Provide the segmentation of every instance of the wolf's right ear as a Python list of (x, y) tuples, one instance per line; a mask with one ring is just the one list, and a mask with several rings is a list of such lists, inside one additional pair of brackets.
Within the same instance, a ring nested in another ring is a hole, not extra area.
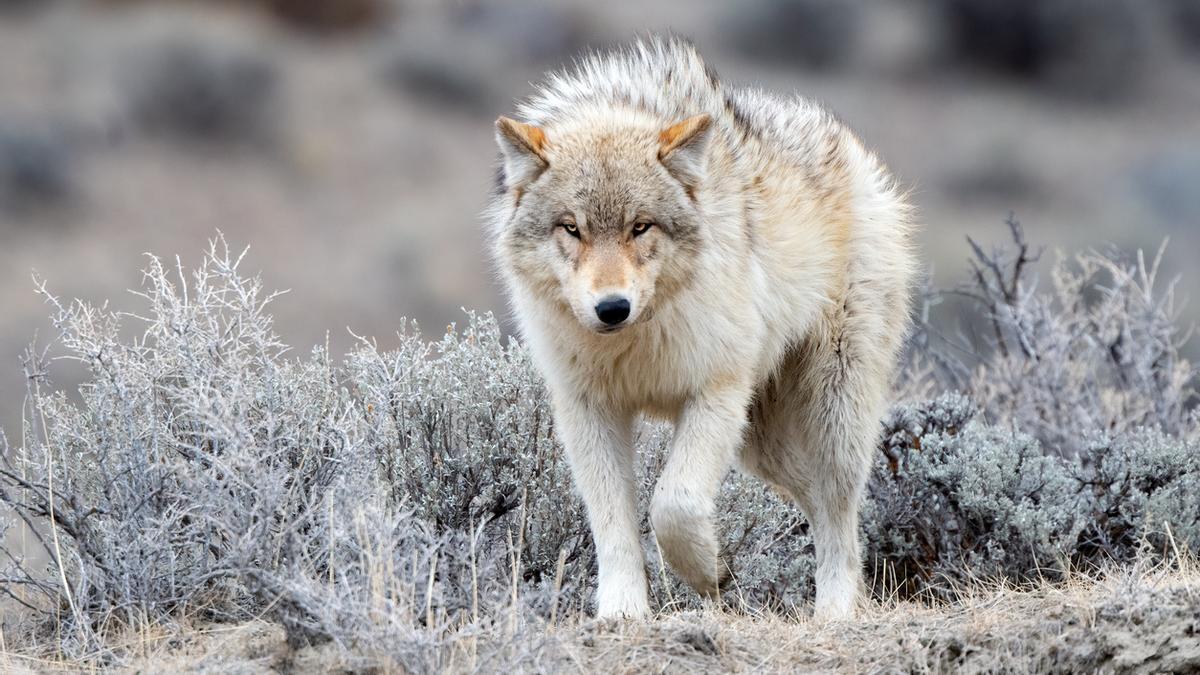
[(540, 128), (501, 116), (496, 121), (496, 139), (504, 159), (504, 187), (506, 191), (528, 184), (550, 165), (545, 154), (546, 135)]
[(707, 168), (707, 150), (713, 119), (705, 113), (681, 121), (661, 131), (659, 135), (659, 159), (668, 170), (690, 190), (699, 184)]

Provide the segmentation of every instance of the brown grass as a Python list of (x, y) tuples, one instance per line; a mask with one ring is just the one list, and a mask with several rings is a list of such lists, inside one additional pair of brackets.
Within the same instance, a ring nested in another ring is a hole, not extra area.
[[(575, 614), (556, 626), (500, 616), (489, 630), (461, 631), (430, 643), (441, 669), (448, 672), (896, 672), (1093, 672), (1176, 672), (1200, 669), (1200, 566), (1189, 562), (1170, 566), (1135, 565), (1094, 575), (1075, 574), (1068, 582), (1020, 589), (998, 584), (981, 584), (963, 591), (955, 602), (936, 603), (890, 602), (868, 606), (854, 622), (818, 623), (807, 617), (743, 612), (728, 606), (689, 612), (667, 613), (647, 622), (599, 622)], [(313, 672), (348, 671), (403, 672), (386, 652), (330, 643), (298, 649), (290, 649), (280, 626), (264, 621), (222, 626), (182, 621), (173, 626), (143, 625), (112, 636), (109, 645), (120, 660), (66, 659), (32, 649), (16, 650), (0, 636), (0, 670), (17, 673), (115, 670), (119, 672)]]

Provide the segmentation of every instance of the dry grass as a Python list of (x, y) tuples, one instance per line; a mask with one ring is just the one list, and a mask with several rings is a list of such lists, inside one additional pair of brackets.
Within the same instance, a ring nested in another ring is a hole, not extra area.
[[(1066, 582), (1021, 589), (993, 584), (964, 589), (957, 601), (932, 603), (892, 602), (868, 606), (854, 622), (818, 623), (805, 616), (742, 612), (728, 606), (666, 614), (645, 622), (600, 622), (575, 614), (559, 625), (529, 625), (515, 616), (510, 622), (501, 617), (487, 631), (451, 631), (429, 649), (441, 652), (436, 661), (446, 672), (888, 672), (1081, 672), (1179, 672), (1200, 668), (1200, 570), (1192, 561), (1177, 566), (1135, 564), (1094, 575), (1075, 574)], [(292, 649), (279, 626), (262, 620), (232, 625), (204, 624), (183, 620), (174, 625), (144, 625), (110, 636), (111, 654), (124, 655), (117, 662), (0, 650), (0, 667), (7, 672), (95, 671), (248, 673), (358, 671), (403, 672), (386, 653), (332, 643)]]

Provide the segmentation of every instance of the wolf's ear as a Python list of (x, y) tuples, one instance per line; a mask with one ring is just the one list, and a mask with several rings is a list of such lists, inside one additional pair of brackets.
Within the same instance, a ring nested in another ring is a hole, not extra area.
[(711, 117), (704, 113), (681, 121), (661, 131), (659, 135), (660, 148), (658, 154), (659, 159), (670, 172), (687, 187), (696, 187), (707, 168), (707, 150), (712, 124)]
[(496, 120), (496, 139), (504, 159), (504, 186), (507, 191), (524, 185), (535, 179), (549, 164), (545, 153), (546, 135), (540, 128), (513, 120), (502, 116)]

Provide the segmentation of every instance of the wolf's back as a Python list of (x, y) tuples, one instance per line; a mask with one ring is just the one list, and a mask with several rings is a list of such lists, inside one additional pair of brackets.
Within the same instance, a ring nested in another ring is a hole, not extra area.
[(618, 51), (592, 54), (576, 62), (575, 67), (550, 74), (530, 98), (518, 106), (518, 113), (531, 124), (546, 126), (566, 118), (583, 108), (626, 106), (658, 116), (668, 123), (701, 113), (708, 113), (716, 119), (722, 116), (725, 100), (720, 81), (691, 44), (681, 39), (654, 36), (639, 41)]

